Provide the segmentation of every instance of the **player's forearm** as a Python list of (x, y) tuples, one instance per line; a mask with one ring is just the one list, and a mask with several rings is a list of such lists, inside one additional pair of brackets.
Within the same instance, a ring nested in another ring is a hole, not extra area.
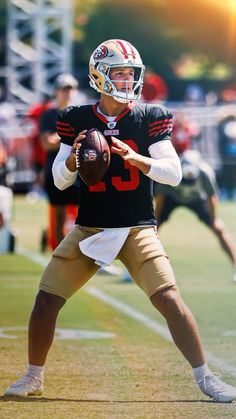
[(69, 158), (68, 153), (70, 153), (71, 147), (68, 146), (64, 144), (62, 145), (61, 145), (60, 149), (55, 159), (52, 167), (52, 171), (55, 185), (58, 189), (63, 190), (74, 184), (76, 180), (77, 176), (77, 171), (71, 170), (70, 169), (70, 163), (67, 167), (66, 161), (70, 159)]
[(178, 158), (173, 157), (169, 157), (156, 160), (156, 159), (143, 156), (139, 154), (135, 153), (133, 158), (129, 160), (130, 164), (136, 167), (153, 180), (160, 183), (167, 184), (173, 186), (177, 186), (180, 182), (182, 178), (182, 172), (180, 164)]
[(140, 170), (145, 174), (147, 174), (150, 170), (152, 162), (151, 161), (152, 159), (136, 153), (134, 153), (134, 157), (130, 159), (129, 158), (129, 163), (134, 166), (138, 168)]
[(52, 169), (53, 176), (54, 182), (55, 185), (58, 189), (63, 190), (74, 184), (78, 173), (69, 171), (65, 164), (65, 161), (60, 161), (56, 162), (54, 161)]
[(182, 176), (182, 172), (181, 167), (178, 160), (171, 158), (165, 158), (159, 160), (151, 159), (151, 164), (149, 172), (145, 174), (156, 182), (169, 185), (172, 186), (176, 186), (181, 182)]
[(182, 171), (180, 161), (170, 141), (166, 140), (155, 143), (148, 148), (151, 157), (144, 156), (136, 152), (125, 143), (114, 137), (111, 137), (112, 141), (111, 151), (119, 155), (131, 165), (136, 167), (153, 180), (160, 183), (167, 184), (171, 186), (177, 186), (180, 182), (182, 178)]
[(71, 155), (66, 159), (65, 164), (66, 166), (70, 172), (75, 172), (76, 170), (76, 161), (74, 156), (72, 155)]
[(180, 182), (182, 178), (182, 170), (179, 158), (170, 140), (164, 140), (158, 142), (151, 145), (148, 150), (152, 159), (151, 167), (149, 173), (147, 174), (150, 178), (159, 183), (166, 184), (172, 186), (177, 186)]

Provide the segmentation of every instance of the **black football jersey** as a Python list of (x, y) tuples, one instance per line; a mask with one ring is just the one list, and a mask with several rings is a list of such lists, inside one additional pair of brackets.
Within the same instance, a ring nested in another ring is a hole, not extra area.
[[(76, 223), (83, 226), (107, 228), (152, 225), (156, 224), (153, 206), (153, 182), (137, 168), (124, 161), (120, 156), (113, 153), (108, 171), (99, 183), (94, 186), (88, 186), (81, 181), (80, 200), (80, 206)], [(131, 103), (122, 114), (118, 115), (114, 122), (108, 122), (104, 116), (97, 112), (97, 104), (78, 107), (68, 107), (59, 114), (57, 125), (58, 133), (63, 143), (72, 146), (75, 138), (82, 130), (96, 128), (103, 133), (109, 144), (111, 135), (127, 144), (134, 150), (142, 155), (150, 157), (148, 150), (149, 146), (159, 141), (170, 138), (172, 127), (172, 114), (164, 107), (160, 105), (136, 104)]]

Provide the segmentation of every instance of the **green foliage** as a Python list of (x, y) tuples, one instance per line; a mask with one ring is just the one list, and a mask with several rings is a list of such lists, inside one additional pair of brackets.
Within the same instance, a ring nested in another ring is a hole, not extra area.
[[(235, 11), (230, 3), (199, 0), (193, 0), (189, 2), (178, 0), (120, 0), (118, 4), (111, 0), (74, 0), (74, 63), (75, 67), (87, 66), (89, 57), (96, 46), (105, 39), (117, 37), (129, 40), (137, 47), (141, 54), (145, 65), (151, 67), (157, 72), (166, 76), (172, 73), (172, 64), (182, 56), (183, 52), (194, 57), (203, 57), (199, 64), (193, 69), (197, 77), (226, 78), (230, 76), (236, 63), (235, 44)], [(0, 66), (5, 65), (6, 32), (7, 18), (7, 0), (0, 0)], [(210, 64), (204, 65), (206, 59)]]
[[(76, 48), (75, 65), (87, 65), (90, 54), (99, 43), (106, 39), (118, 37), (129, 40), (138, 48), (145, 64), (151, 67), (160, 74), (167, 75), (172, 71), (172, 64), (182, 56), (183, 52), (196, 57), (203, 57), (197, 69), (198, 77), (223, 78), (222, 73), (230, 75), (236, 60), (234, 44), (235, 34), (235, 25), (233, 26), (233, 13), (228, 4), (223, 4), (200, 0), (193, 0), (189, 2), (178, 0), (125, 0), (120, 0), (118, 4), (111, 0), (88, 0), (83, 3), (83, 9), (87, 6), (86, 10), (88, 23), (83, 25), (76, 24), (75, 39)], [(76, 1), (77, 11), (82, 8), (81, 2)], [(206, 59), (209, 63), (206, 68), (204, 64)], [(218, 63), (222, 63), (219, 71)]]
[(178, 56), (183, 51), (177, 32), (171, 32), (156, 14), (152, 15), (152, 9), (147, 3), (145, 9), (139, 8), (130, 2), (127, 3), (123, 1), (118, 4), (120, 5), (115, 5), (109, 1), (103, 1), (94, 8), (90, 16), (88, 23), (84, 29), (85, 33), (83, 43), (86, 48), (80, 57), (86, 64), (89, 56), (99, 43), (106, 39), (115, 38), (127, 39), (136, 46), (140, 52), (146, 66), (150, 66), (161, 74), (165, 74), (171, 71), (170, 65)]

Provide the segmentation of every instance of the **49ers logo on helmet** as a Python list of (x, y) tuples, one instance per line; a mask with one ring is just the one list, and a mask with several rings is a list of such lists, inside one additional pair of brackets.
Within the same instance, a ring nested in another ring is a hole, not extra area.
[(94, 60), (99, 60), (105, 58), (108, 54), (108, 48), (104, 45), (102, 45), (98, 47), (95, 51), (93, 55)]

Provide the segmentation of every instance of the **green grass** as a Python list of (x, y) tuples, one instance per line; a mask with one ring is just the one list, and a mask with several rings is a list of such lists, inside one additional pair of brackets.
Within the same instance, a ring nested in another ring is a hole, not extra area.
[[(0, 396), (0, 418), (6, 418), (13, 415), (17, 418), (74, 418), (91, 419), (129, 418), (133, 419), (172, 418), (236, 418), (235, 404), (221, 405), (210, 402), (195, 386), (189, 366), (173, 345), (142, 325), (91, 296), (84, 289), (71, 298), (61, 312), (58, 321), (58, 327), (115, 333), (115, 337), (106, 339), (70, 340), (56, 340), (49, 354), (46, 372), (46, 387), (43, 397), (9, 401)], [(236, 322), (235, 305), (236, 286), (232, 282), (232, 268), (226, 256), (221, 250), (214, 236), (190, 213), (183, 209), (176, 211), (168, 224), (164, 225), (160, 233), (162, 241), (171, 259), (183, 297), (196, 316), (206, 348), (229, 363), (236, 366), (236, 358), (235, 349), (236, 337), (226, 337), (222, 334), (227, 330), (234, 331)], [(28, 319), (37, 290), (41, 267), (20, 255), (0, 255), (0, 327), (27, 326)], [(41, 232), (46, 223), (46, 205), (44, 201), (29, 205), (23, 197), (16, 197), (15, 204), (14, 226), (18, 233), (18, 244), (38, 252)], [(153, 308), (146, 297), (134, 284), (122, 283), (118, 277), (96, 275), (89, 284), (165, 325), (163, 319)], [(27, 331), (8, 332), (18, 338), (0, 338), (1, 361), (0, 366), (0, 392), (4, 391), (5, 387), (23, 372), (27, 361)], [(219, 206), (219, 213), (234, 237), (236, 237), (235, 212), (235, 204), (225, 203)], [(236, 378), (221, 371), (224, 378), (236, 386)]]

